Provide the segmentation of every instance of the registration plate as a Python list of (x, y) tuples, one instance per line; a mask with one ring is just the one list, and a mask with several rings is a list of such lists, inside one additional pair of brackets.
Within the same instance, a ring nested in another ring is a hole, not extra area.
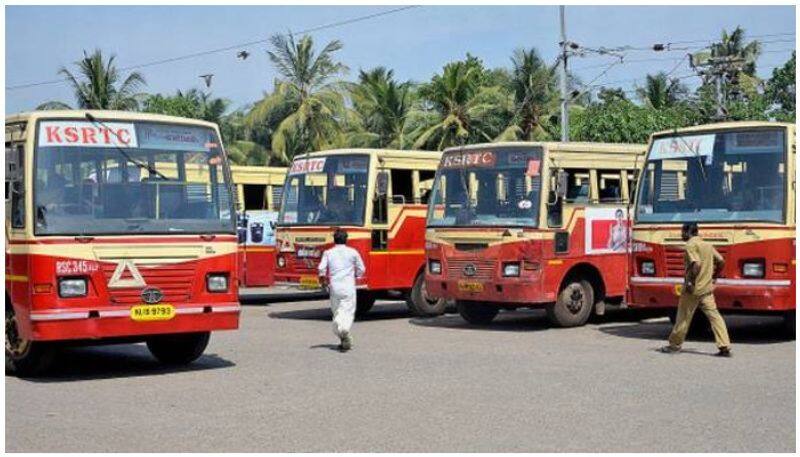
[(316, 289), (320, 288), (320, 283), (318, 277), (314, 276), (305, 276), (300, 278), (299, 287), (302, 289)]
[(466, 292), (481, 292), (485, 289), (483, 283), (472, 281), (458, 281), (458, 287), (459, 291)]
[(154, 305), (139, 305), (131, 307), (130, 314), (131, 318), (135, 321), (158, 321), (169, 320), (175, 317), (175, 309), (172, 305), (166, 304), (158, 304)]

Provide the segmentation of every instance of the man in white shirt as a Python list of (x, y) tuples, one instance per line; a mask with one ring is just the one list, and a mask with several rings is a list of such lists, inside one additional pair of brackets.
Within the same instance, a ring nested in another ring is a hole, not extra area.
[(346, 246), (347, 234), (344, 230), (337, 228), (333, 235), (335, 246), (323, 253), (318, 269), (321, 283), (328, 285), (331, 307), (333, 314), (333, 331), (340, 339), (339, 350), (346, 351), (352, 349), (352, 338), (350, 331), (355, 316), (356, 306), (356, 278), (362, 277), (365, 272), (365, 266), (358, 252), (353, 248)]

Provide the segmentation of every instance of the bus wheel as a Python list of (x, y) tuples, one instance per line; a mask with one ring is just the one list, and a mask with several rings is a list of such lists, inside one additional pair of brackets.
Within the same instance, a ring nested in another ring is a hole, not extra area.
[(459, 313), (464, 320), (471, 324), (480, 325), (485, 325), (490, 323), (497, 315), (499, 311), (498, 307), (476, 302), (472, 302), (457, 300), (456, 305)]
[(372, 308), (375, 302), (376, 298), (375, 294), (371, 292), (367, 291), (362, 291), (356, 293), (356, 311), (355, 315), (360, 318), (366, 315)]
[(784, 329), (786, 336), (794, 340), (796, 336), (796, 311), (792, 310), (785, 313), (783, 317), (783, 321)]
[(547, 316), (551, 323), (560, 327), (571, 327), (584, 325), (587, 321), (592, 311), (594, 304), (594, 289), (588, 281), (573, 279), (565, 285), (559, 294), (557, 301), (547, 307)]
[(146, 343), (148, 348), (154, 357), (164, 364), (177, 365), (183, 365), (191, 363), (201, 356), (208, 344), (210, 337), (210, 332), (201, 332), (199, 333), (186, 333), (154, 336), (149, 338)]
[(54, 358), (54, 349), (52, 345), (42, 342), (35, 342), (26, 340), (20, 336), (18, 329), (17, 320), (13, 309), (10, 305), (6, 307), (6, 372), (15, 374), (22, 377), (38, 375), (47, 369), (51, 364)]
[(442, 298), (437, 299), (428, 296), (423, 272), (417, 275), (407, 301), (407, 304), (412, 313), (421, 317), (430, 317), (444, 314), (446, 306), (446, 301)]

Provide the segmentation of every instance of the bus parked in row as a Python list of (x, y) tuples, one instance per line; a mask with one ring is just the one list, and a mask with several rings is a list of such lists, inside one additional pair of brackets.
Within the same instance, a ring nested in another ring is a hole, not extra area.
[(349, 149), (314, 153), (296, 157), (288, 171), (277, 228), (277, 260), (276, 283), (293, 285), (305, 289), (319, 289), (317, 266), (323, 251), (333, 245), (332, 231), (339, 226), (348, 232), (348, 244), (359, 251), (366, 266), (366, 276), (357, 282), (357, 314), (362, 315), (370, 310), (377, 298), (404, 296), (411, 310), (418, 314), (438, 314), (444, 311), (444, 301), (429, 298), (426, 292), (424, 280), (424, 239), (426, 206), (441, 153), (437, 152), (398, 150)]
[(245, 287), (268, 287), (274, 283), (275, 258), (275, 229), (286, 172), (286, 167), (238, 166), (231, 166), (233, 183), (237, 190), (238, 206), (237, 226), (239, 245), (239, 274), (240, 284)]
[(467, 322), (486, 325), (503, 309), (545, 307), (551, 323), (562, 327), (583, 325), (594, 309), (602, 313), (606, 302), (621, 302), (627, 286), (628, 205), (632, 198), (638, 169), (643, 162), (645, 145), (588, 143), (513, 142), (475, 145), (446, 149), (437, 172), (427, 218), (426, 247), (427, 260), (426, 279), (428, 293), (433, 297), (455, 300), (459, 313)]
[(58, 345), (68, 342), (120, 342), (145, 341), (153, 355), (164, 363), (188, 363), (200, 356), (208, 344), (210, 331), (238, 328), (240, 310), (237, 293), (235, 213), (229, 167), (215, 123), (142, 113), (79, 110), (75, 111), (40, 111), (6, 117), (6, 365), (21, 375), (32, 374), (48, 366)]
[(676, 308), (684, 274), (684, 243), (681, 238), (681, 225), (686, 222), (698, 222), (700, 236), (715, 247), (725, 259), (725, 266), (716, 282), (715, 295), (717, 305), (724, 312), (777, 314), (785, 316), (789, 328), (794, 330), (796, 303), (796, 275), (795, 240), (796, 234), (795, 125), (767, 122), (732, 122), (679, 129), (657, 133), (652, 136), (640, 184), (632, 233), (632, 273), (629, 301), (632, 307)]

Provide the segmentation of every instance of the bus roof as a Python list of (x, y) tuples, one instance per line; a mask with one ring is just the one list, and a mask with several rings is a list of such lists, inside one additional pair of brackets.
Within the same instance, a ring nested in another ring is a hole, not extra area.
[(6, 117), (6, 124), (21, 122), (31, 122), (41, 118), (52, 119), (66, 118), (73, 119), (85, 119), (87, 112), (99, 120), (119, 120), (142, 121), (164, 122), (182, 124), (201, 125), (216, 129), (218, 127), (214, 123), (202, 120), (157, 114), (140, 112), (105, 110), (40, 110), (13, 114)]
[(627, 154), (644, 154), (647, 146), (646, 144), (616, 143), (574, 142), (535, 142), (517, 141), (515, 142), (503, 142), (474, 144), (461, 147), (452, 147), (445, 149), (445, 152), (465, 150), (481, 149), (503, 147), (541, 147), (553, 151), (588, 152), (595, 152)]
[(677, 133), (709, 131), (742, 128), (775, 127), (780, 127), (789, 128), (795, 125), (791, 123), (764, 121), (734, 121), (732, 122), (726, 122), (706, 124), (694, 126), (661, 131), (652, 134), (653, 137), (673, 134)]
[[(406, 159), (410, 158), (431, 159), (439, 160), (442, 153), (438, 151), (408, 150), (384, 149), (356, 148), (345, 148), (312, 152), (307, 155), (311, 157), (351, 154), (367, 154), (387, 158), (395, 158)], [(294, 158), (304, 158), (306, 153), (296, 154)]]

